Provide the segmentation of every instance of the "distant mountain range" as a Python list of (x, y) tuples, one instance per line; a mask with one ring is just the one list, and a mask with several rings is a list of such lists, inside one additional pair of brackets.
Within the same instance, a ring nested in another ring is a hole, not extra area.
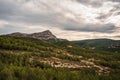
[(13, 33), (1, 36), (0, 37), (0, 80), (82, 80), (119, 80), (120, 78), (120, 53), (119, 55), (120, 49), (120, 41), (118, 41), (107, 39), (94, 39), (90, 40), (74, 41), (67, 41), (60, 39), (55, 36), (48, 30), (42, 32), (30, 34), (26, 34), (17, 32), (18, 33)]
[(43, 40), (49, 41), (47, 40), (52, 41), (64, 41), (66, 39), (60, 39), (58, 38), (54, 35), (53, 35), (51, 31), (47, 30), (46, 31), (34, 33), (30, 34), (17, 32), (9, 34), (4, 35), (4, 36), (8, 36), (19, 37), (26, 37), (38, 39)]
[[(120, 40), (116, 40), (106, 39), (87, 39), (89, 40), (84, 40), (74, 41), (70, 41), (73, 43), (81, 47), (86, 49), (90, 49), (104, 51), (116, 52), (120, 52)], [(17, 32), (9, 34), (4, 35), (2, 36), (6, 36), (21, 37), (26, 37), (38, 39), (46, 41), (58, 42), (61, 41), (67, 41), (69, 40), (57, 38), (55, 35), (53, 35), (51, 31), (47, 30), (42, 32), (32, 33), (30, 34)]]
[(106, 39), (90, 39), (86, 40), (74, 41), (72, 42), (79, 46), (83, 48), (90, 49), (98, 50), (109, 51), (116, 52), (120, 52), (120, 40), (116, 40)]
[(17, 32), (9, 34), (7, 34), (7, 36), (11, 36), (20, 37), (27, 37), (34, 38), (42, 40), (48, 40), (52, 39), (56, 40), (57, 39), (55, 35), (53, 35), (51, 31), (47, 30), (46, 31), (35, 33), (29, 34)]

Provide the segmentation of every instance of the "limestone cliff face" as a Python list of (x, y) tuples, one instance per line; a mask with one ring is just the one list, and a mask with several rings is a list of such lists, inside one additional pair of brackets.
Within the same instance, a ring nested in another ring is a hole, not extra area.
[(49, 40), (53, 39), (56, 40), (57, 39), (55, 35), (51, 34), (53, 33), (48, 30), (45, 31), (37, 33), (29, 34), (28, 36), (30, 37), (39, 39), (44, 40)]
[(53, 35), (51, 31), (47, 30), (45, 31), (36, 33), (28, 34), (17, 32), (9, 34), (6, 35), (8, 36), (21, 37), (27, 37), (34, 38), (42, 40), (57, 40), (57, 37), (54, 35)]

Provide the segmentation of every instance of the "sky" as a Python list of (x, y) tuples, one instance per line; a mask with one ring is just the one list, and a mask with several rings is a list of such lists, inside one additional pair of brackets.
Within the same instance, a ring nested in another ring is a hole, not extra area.
[(107, 38), (111, 39), (120, 40), (120, 0), (0, 0), (0, 34), (6, 34), (16, 32), (29, 33), (40, 32), (45, 30), (49, 30), (55, 35), (59, 38), (61, 38), (71, 40), (77, 40), (90, 39), (103, 38)]

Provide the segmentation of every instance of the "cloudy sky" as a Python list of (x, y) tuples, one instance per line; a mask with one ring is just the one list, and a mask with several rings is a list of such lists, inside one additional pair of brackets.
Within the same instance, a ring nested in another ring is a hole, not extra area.
[(120, 0), (0, 0), (0, 34), (6, 34), (14, 32), (20, 32), (27, 33), (40, 32), (46, 30), (51, 30), (56, 36), (60, 38), (64, 38), (70, 40), (79, 40), (86, 39), (101, 38), (120, 39)]

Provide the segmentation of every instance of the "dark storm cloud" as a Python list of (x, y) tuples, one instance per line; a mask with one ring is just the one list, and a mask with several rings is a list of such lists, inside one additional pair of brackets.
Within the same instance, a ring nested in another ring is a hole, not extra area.
[(116, 12), (115, 16), (116, 15), (120, 15), (120, 2), (119, 5), (115, 5), (114, 8), (110, 10), (110, 13), (112, 13)]
[(96, 19), (103, 20), (103, 21), (107, 19), (112, 16), (116, 16), (120, 15), (120, 1), (119, 3), (120, 0), (110, 0), (108, 1), (117, 2), (117, 4), (113, 5), (113, 6), (109, 12), (107, 13), (100, 13), (98, 17), (96, 17)]
[(5, 19), (6, 20), (12, 17), (13, 16), (17, 15), (18, 14), (20, 9), (19, 9), (18, 5), (13, 2), (14, 1), (8, 0), (0, 0), (0, 19), (4, 19), (3, 20)]
[(120, 34), (119, 36), (115, 36), (113, 37), (120, 38)]
[(76, 1), (81, 3), (87, 6), (90, 5), (93, 7), (99, 7), (103, 5), (103, 1), (99, 0), (76, 0)]
[(110, 0), (108, 1), (116, 2), (120, 2), (120, 0)]
[(79, 26), (81, 27), (77, 26), (78, 27), (73, 26), (65, 27), (66, 30), (78, 31), (85, 32), (95, 32), (108, 33), (112, 33), (116, 28), (117, 27), (112, 24), (98, 25), (100, 24), (93, 24), (95, 25), (91, 25)]
[[(71, 14), (73, 14), (68, 11), (70, 10), (67, 10), (65, 6), (64, 8), (59, 6), (54, 5), (50, 5), (50, 3), (46, 3), (41, 0), (35, 0), (34, 5), (38, 6), (36, 7), (38, 8), (42, 7), (41, 6), (45, 7), (46, 11), (48, 10), (49, 11), (50, 9), (50, 12), (42, 13), (35, 13), (33, 10), (33, 12), (28, 10), (23, 7), (23, 4), (27, 3), (33, 0), (26, 0), (20, 1), (21, 3), (15, 1), (17, 0), (0, 0), (0, 20), (4, 20), (10, 23), (13, 22), (11, 23), (16, 23), (20, 24), (23, 23), (36, 25), (37, 23), (37, 25), (42, 24), (46, 24), (48, 25), (57, 27), (61, 29), (67, 30), (87, 32), (100, 32), (109, 33), (115, 30), (116, 28), (117, 27), (112, 24), (101, 24), (103, 25), (95, 24), (89, 24), (83, 25), (81, 20), (78, 21), (82, 23), (81, 24), (77, 22), (74, 20), (68, 18), (63, 15), (69, 13)], [(81, 4), (90, 5), (96, 8), (96, 7), (100, 7), (102, 6), (104, 2), (101, 2), (101, 0), (92, 1), (90, 0), (76, 0)], [(1, 28), (0, 27), (0, 32), (3, 32), (16, 31), (21, 28), (17, 28), (19, 27), (17, 26), (13, 24), (9, 25), (6, 25)], [(97, 18), (100, 19), (108, 18), (111, 14), (107, 15), (109, 14), (102, 14)], [(62, 11), (58, 13), (55, 9), (57, 8), (62, 9)], [(63, 18), (63, 20), (67, 20), (64, 22), (63, 23), (61, 18), (61, 20), (57, 17)], [(115, 0), (115, 2), (119, 2), (119, 0)], [(36, 8), (35, 6), (35, 8), (33, 6), (33, 9), (37, 9)], [(117, 5), (116, 9), (119, 9)], [(41, 11), (43, 10), (38, 10), (38, 12)], [(76, 16), (75, 13), (74, 16)], [(71, 1), (73, 0), (69, 0)], [(66, 3), (65, 5), (67, 5)], [(83, 16), (82, 14), (81, 16)]]
[(111, 13), (107, 13), (109, 14), (101, 14), (97, 17), (95, 18), (98, 19), (103, 20), (103, 21), (108, 18), (113, 14)]
[[(17, 3), (11, 0), (10, 1), (8, 0), (1, 0), (0, 3), (0, 20), (4, 20), (10, 22), (22, 23), (26, 23), (30, 24), (28, 23), (33, 24), (50, 24), (50, 25), (54, 24), (54, 25), (59, 23), (56, 18), (58, 15), (61, 16), (61, 14), (54, 13), (50, 13), (44, 14), (44, 13), (42, 14), (38, 13), (40, 14), (32, 12), (31, 12), (22, 8), (22, 4), (17, 4)], [(40, 1), (38, 2), (50, 9), (50, 8), (51, 7), (46, 4)], [(29, 2), (28, 0), (24, 0), (20, 3), (24, 3), (23, 4)]]

